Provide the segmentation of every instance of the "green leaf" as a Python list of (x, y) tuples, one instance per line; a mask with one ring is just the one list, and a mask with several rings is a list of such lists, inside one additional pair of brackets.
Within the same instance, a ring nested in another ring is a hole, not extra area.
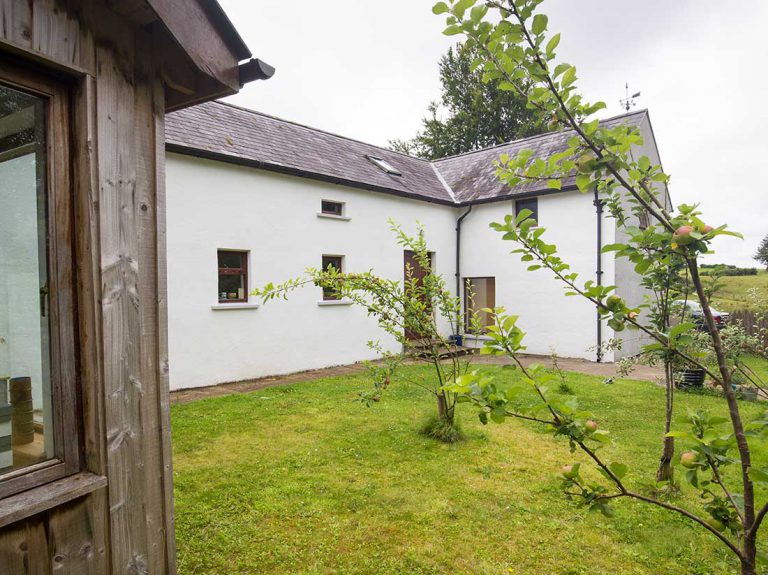
[(447, 4), (444, 2), (438, 2), (432, 7), (432, 12), (437, 15), (449, 12), (449, 8)]
[(547, 182), (548, 187), (552, 189), (561, 190), (562, 186), (562, 183), (560, 179), (548, 179)]
[(550, 39), (546, 46), (546, 51), (547, 55), (551, 57), (556, 49), (560, 42), (561, 36), (559, 32)]
[(628, 466), (624, 464), (616, 462), (614, 462), (609, 465), (609, 468), (614, 475), (620, 479), (624, 477), (628, 471)]
[(453, 26), (448, 26), (443, 32), (444, 35), (450, 36), (459, 34), (463, 32), (463, 30), (460, 26), (456, 25), (451, 25)]
[(532, 25), (532, 32), (537, 35), (542, 34), (546, 30), (548, 22), (548, 17), (544, 14), (535, 14)]
[(758, 483), (764, 484), (768, 484), (768, 471), (759, 469), (754, 467), (750, 467), (749, 471), (749, 475), (753, 482)]

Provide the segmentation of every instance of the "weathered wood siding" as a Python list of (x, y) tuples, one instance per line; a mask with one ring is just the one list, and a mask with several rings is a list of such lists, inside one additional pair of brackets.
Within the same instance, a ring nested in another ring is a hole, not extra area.
[(111, 0), (84, 2), (73, 0), (0, 0), (0, 66), (8, 54), (62, 70), (72, 76), (74, 105), (74, 156), (79, 337), (84, 433), (85, 470), (107, 477), (107, 487), (0, 529), (0, 574), (9, 575), (165, 574), (175, 572), (171, 493), (171, 468), (167, 387), (167, 351), (164, 237), (164, 96), (151, 29), (142, 29), (110, 11)]

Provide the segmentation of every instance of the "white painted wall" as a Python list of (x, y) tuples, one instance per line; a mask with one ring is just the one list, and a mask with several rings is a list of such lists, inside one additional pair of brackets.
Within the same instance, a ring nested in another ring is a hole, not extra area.
[[(588, 349), (596, 344), (596, 308), (581, 298), (565, 296), (562, 284), (554, 278), (552, 273), (544, 270), (528, 271), (529, 263), (520, 262), (520, 254), (509, 254), (519, 245), (501, 239), (502, 235), (489, 227), (490, 222), (503, 222), (505, 215), (514, 213), (514, 201), (477, 205), (464, 221), (462, 232), (461, 270), (464, 277), (496, 276), (496, 305), (505, 308), (508, 313), (521, 316), (517, 324), (527, 333), (525, 341), (528, 353), (547, 354), (554, 352), (561, 356), (594, 359), (596, 354)], [(546, 229), (544, 240), (558, 246), (560, 255), (580, 277), (581, 282), (596, 278), (596, 216), (592, 195), (576, 192), (566, 192), (538, 197), (539, 224)], [(603, 256), (604, 283), (611, 284), (614, 277), (614, 260), (612, 256)], [(603, 240), (605, 244), (613, 242), (615, 227), (610, 219), (604, 219)], [(613, 332), (603, 325), (603, 340), (613, 337)], [(604, 361), (612, 361), (612, 356), (607, 356)]]
[[(634, 265), (626, 258), (620, 258), (616, 260), (616, 293), (622, 297), (631, 307), (639, 306), (647, 302), (652, 295), (651, 291), (643, 287), (638, 276), (634, 271)], [(639, 128), (643, 137), (643, 145), (633, 150), (633, 155), (636, 160), (644, 155), (648, 157), (654, 165), (661, 163), (652, 130), (649, 117), (645, 115), (642, 119)], [(651, 342), (650, 337), (641, 331), (628, 329), (621, 333), (622, 348), (615, 353), (616, 359), (632, 356), (641, 352), (643, 346)], [(664, 193), (662, 185), (656, 183), (656, 188), (660, 196), (664, 198), (667, 210), (671, 211), (672, 207), (668, 195)], [(617, 233), (617, 242), (624, 243), (628, 240), (628, 236), (621, 228)], [(646, 323), (648, 310), (643, 307), (639, 320)], [(630, 214), (631, 206), (629, 202), (625, 201), (625, 211)], [(633, 216), (630, 223), (635, 226), (639, 225), (638, 219)]]
[[(435, 266), (452, 287), (455, 270), (455, 208), (259, 170), (169, 153), (167, 167), (170, 380), (173, 389), (203, 386), (355, 362), (374, 357), (365, 342), (378, 339), (392, 351), (400, 351), (395, 341), (387, 337), (364, 311), (352, 306), (319, 306), (322, 289), (311, 286), (294, 293), (288, 301), (272, 301), (257, 309), (212, 309), (217, 303), (217, 249), (249, 250), (250, 288), (295, 277), (308, 267), (320, 267), (322, 254), (344, 255), (346, 271), (374, 269), (378, 275), (403, 280), (403, 249), (398, 246), (386, 220), (391, 217), (413, 234), (416, 220), (424, 224), (429, 248), (435, 252)], [(322, 199), (345, 202), (348, 222), (317, 217)]]
[[(239, 309), (217, 306), (217, 249), (249, 250), (249, 288), (296, 277), (307, 267), (320, 267), (322, 254), (344, 255), (346, 271), (373, 269), (378, 275), (401, 280), (403, 275), (403, 251), (395, 242), (386, 220), (393, 218), (413, 234), (416, 220), (425, 224), (428, 243), (435, 254), (435, 265), (451, 289), (455, 284), (455, 219), (465, 210), (286, 175), (171, 153), (167, 160), (169, 325), (172, 389), (195, 387), (352, 363), (374, 357), (365, 342), (379, 339), (390, 351), (400, 351), (396, 342), (385, 335), (364, 311), (351, 306), (320, 306), (321, 288), (309, 287), (293, 294), (288, 301), (274, 301), (257, 308)], [(544, 270), (532, 271), (509, 251), (516, 248), (488, 226), (515, 210), (512, 200), (475, 206), (462, 225), (462, 277), (496, 277), (496, 304), (520, 316), (519, 324), (527, 333), (526, 343), (531, 353), (595, 359), (596, 310), (582, 298), (565, 296), (563, 286)], [(592, 194), (568, 192), (539, 196), (539, 219), (549, 242), (558, 245), (562, 257), (579, 273), (581, 282), (596, 278), (596, 216)], [(322, 199), (344, 202), (349, 222), (317, 217)], [(603, 256), (604, 284), (616, 283), (616, 261), (611, 253)], [(603, 243), (615, 242), (615, 222), (604, 215)], [(623, 290), (631, 290), (632, 277), (624, 269)], [(614, 336), (613, 331), (603, 325), (603, 341)], [(603, 359), (613, 361), (612, 352)]]

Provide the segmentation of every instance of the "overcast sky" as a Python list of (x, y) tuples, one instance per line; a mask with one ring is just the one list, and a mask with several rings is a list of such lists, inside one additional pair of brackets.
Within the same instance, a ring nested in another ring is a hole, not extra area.
[[(550, 30), (562, 32), (559, 58), (577, 66), (580, 79), (578, 86), (588, 99), (607, 102), (607, 115), (618, 115), (626, 81), (632, 91), (642, 91), (637, 106), (649, 109), (664, 168), (672, 175), (671, 191), (674, 203), (702, 203), (707, 222), (715, 226), (725, 223), (744, 234), (745, 240), (725, 239), (717, 243), (718, 254), (709, 260), (753, 266), (752, 256), (760, 239), (768, 232), (768, 102), (768, 41), (768, 3), (764, 0), (547, 0), (540, 8), (550, 16)], [(455, 39), (442, 36), (443, 20), (431, 13), (432, 0), (220, 0), (254, 55), (278, 68), (272, 80), (252, 84), (228, 101), (256, 110), (379, 145), (386, 145), (389, 139), (411, 137), (419, 128), (428, 103), (440, 95), (437, 60)]]

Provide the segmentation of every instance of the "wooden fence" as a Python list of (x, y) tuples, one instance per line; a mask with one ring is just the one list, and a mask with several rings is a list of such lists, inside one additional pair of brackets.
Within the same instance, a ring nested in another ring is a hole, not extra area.
[(731, 311), (729, 321), (733, 323), (740, 323), (748, 334), (753, 335), (763, 334), (764, 344), (768, 346), (768, 319), (764, 318), (759, 321), (754, 311), (743, 310), (732, 312)]

